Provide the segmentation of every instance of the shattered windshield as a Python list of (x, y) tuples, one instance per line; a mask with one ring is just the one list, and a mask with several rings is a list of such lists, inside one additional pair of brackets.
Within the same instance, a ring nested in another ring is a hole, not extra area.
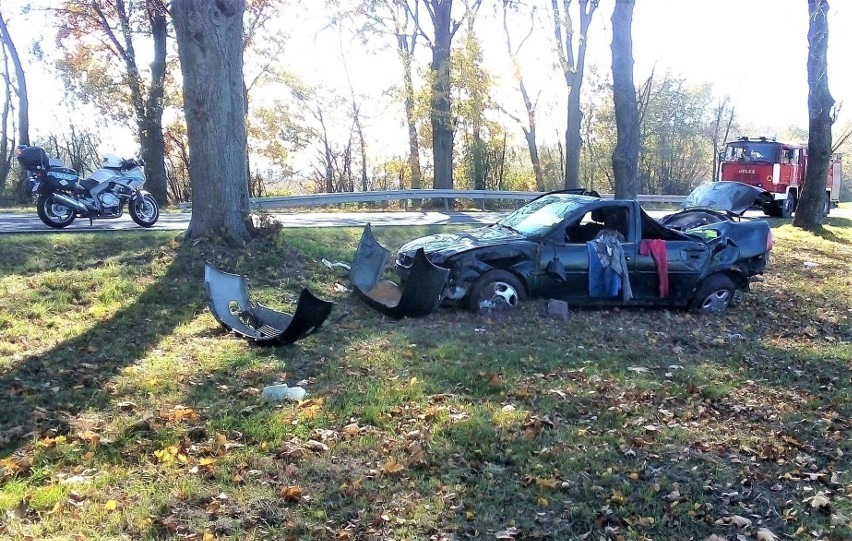
[(780, 161), (780, 152), (781, 148), (780, 144), (772, 142), (742, 142), (729, 143), (726, 148), (725, 157), (725, 161), (760, 162), (768, 162), (775, 163)]
[(547, 233), (570, 213), (592, 200), (588, 198), (574, 196), (546, 195), (522, 207), (501, 220), (496, 224), (510, 228), (525, 236), (540, 236)]

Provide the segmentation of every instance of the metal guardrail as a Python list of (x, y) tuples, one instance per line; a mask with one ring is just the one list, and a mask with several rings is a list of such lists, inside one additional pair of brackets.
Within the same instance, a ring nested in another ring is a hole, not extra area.
[[(252, 209), (272, 210), (342, 204), (373, 202), (402, 201), (407, 212), (410, 200), (439, 199), (444, 200), (444, 209), (449, 211), (449, 201), (455, 199), (479, 200), (482, 209), (486, 200), (507, 200), (518, 201), (528, 201), (547, 192), (476, 190), (405, 189), (401, 190), (334, 193), (255, 198), (250, 199), (250, 205)], [(638, 195), (637, 200), (641, 203), (683, 203), (685, 196), (678, 195)], [(191, 208), (191, 203), (183, 203), (178, 206), (187, 210)], [(613, 199), (613, 194), (602, 194), (602, 198)]]

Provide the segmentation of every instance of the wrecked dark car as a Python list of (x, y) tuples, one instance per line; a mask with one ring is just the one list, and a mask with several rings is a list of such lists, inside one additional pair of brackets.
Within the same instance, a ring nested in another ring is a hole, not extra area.
[[(442, 295), (443, 303), (465, 306), (475, 311), (511, 307), (528, 297), (543, 297), (564, 300), (573, 305), (647, 305), (688, 307), (705, 312), (723, 311), (730, 305), (736, 290), (748, 290), (750, 282), (765, 271), (773, 241), (768, 223), (762, 220), (735, 222), (726, 212), (736, 213), (698, 198), (694, 199), (695, 208), (667, 217), (673, 228), (650, 217), (634, 200), (605, 200), (595, 197), (555, 192), (541, 196), (492, 225), (457, 233), (431, 235), (407, 243), (399, 251), (395, 260), (395, 270), (405, 284), (419, 249), (432, 264), (450, 269)], [(721, 195), (710, 190), (718, 200)]]

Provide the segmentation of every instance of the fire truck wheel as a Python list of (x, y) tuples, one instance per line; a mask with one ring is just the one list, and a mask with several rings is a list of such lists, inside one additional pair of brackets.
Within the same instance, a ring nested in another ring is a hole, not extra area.
[(793, 214), (796, 204), (796, 200), (794, 194), (790, 193), (783, 201), (779, 202), (780, 206), (780, 213), (782, 218), (790, 218)]
[(824, 200), (823, 209), (823, 217), (827, 217), (829, 215), (831, 206), (831, 202), (830, 193), (826, 192)]

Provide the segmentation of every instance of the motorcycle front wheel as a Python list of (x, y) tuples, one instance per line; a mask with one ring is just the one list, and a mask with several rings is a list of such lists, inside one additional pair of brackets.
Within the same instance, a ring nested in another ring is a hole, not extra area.
[(74, 210), (54, 200), (53, 193), (46, 195), (39, 195), (37, 203), (37, 209), (38, 215), (42, 222), (48, 226), (57, 229), (66, 227), (72, 223), (76, 218), (76, 214)]
[(159, 217), (159, 207), (155, 199), (149, 194), (140, 195), (142, 196), (137, 195), (131, 198), (129, 206), (129, 212), (131, 217), (135, 223), (143, 227), (151, 227), (156, 223)]

